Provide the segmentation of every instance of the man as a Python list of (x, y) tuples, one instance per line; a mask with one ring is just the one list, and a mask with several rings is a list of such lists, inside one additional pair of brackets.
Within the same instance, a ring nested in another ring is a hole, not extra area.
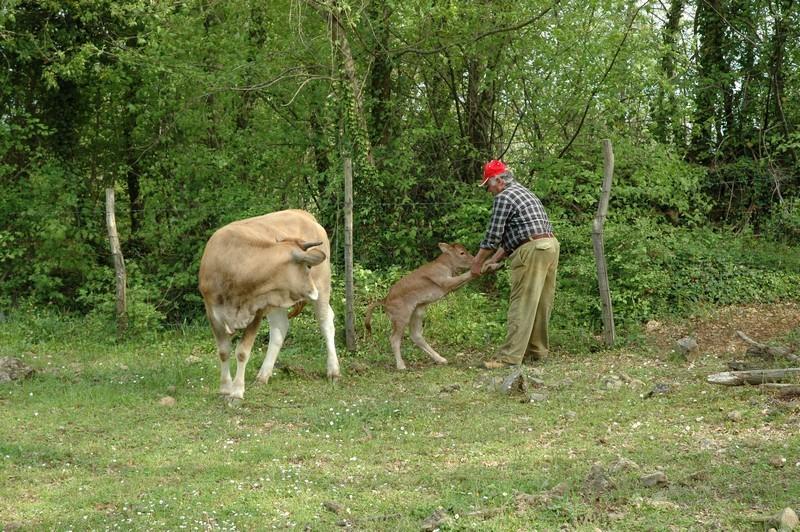
[(473, 262), (471, 270), (473, 277), (497, 268), (499, 262), (507, 256), (511, 258), (511, 284), (507, 323), (507, 337), (494, 358), (484, 361), (483, 366), (488, 369), (497, 369), (521, 364), (524, 359), (540, 360), (547, 356), (549, 349), (548, 324), (553, 303), (560, 245), (553, 233), (552, 226), (539, 198), (515, 180), (513, 175), (504, 163), (498, 160), (492, 160), (484, 165), (482, 185), (494, 196), (492, 211), (487, 231)]

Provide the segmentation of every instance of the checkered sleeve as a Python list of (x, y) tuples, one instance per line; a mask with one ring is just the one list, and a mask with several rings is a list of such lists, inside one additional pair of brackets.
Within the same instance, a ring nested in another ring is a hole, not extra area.
[(492, 212), (487, 230), (483, 240), (480, 245), (480, 248), (489, 249), (496, 249), (500, 247), (506, 224), (513, 208), (512, 204), (505, 195), (499, 195), (494, 197)]

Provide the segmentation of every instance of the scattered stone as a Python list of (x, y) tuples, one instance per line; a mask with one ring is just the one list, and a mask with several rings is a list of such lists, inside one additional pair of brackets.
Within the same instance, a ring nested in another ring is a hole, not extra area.
[(662, 325), (660, 321), (655, 320), (651, 320), (646, 323), (645, 328), (647, 332), (652, 332), (659, 329)]
[(527, 396), (527, 398), (522, 402), (542, 402), (547, 400), (547, 396), (546, 394), (538, 393), (532, 393)]
[(160, 406), (173, 407), (178, 403), (174, 397), (168, 396), (164, 396), (166, 397), (162, 397), (159, 401)]
[(614, 484), (601, 464), (596, 463), (591, 466), (590, 471), (584, 483), (586, 490), (596, 495), (599, 495), (614, 488)]
[(646, 395), (645, 393), (645, 398), (649, 398), (658, 395), (668, 394), (671, 390), (671, 386), (667, 384), (663, 383), (657, 383)]
[(638, 470), (640, 466), (633, 461), (626, 458), (621, 457), (617, 460), (611, 464), (610, 469), (613, 473), (617, 473), (625, 471), (634, 470)]
[(448, 519), (448, 515), (446, 511), (442, 508), (438, 508), (427, 518), (423, 522), (421, 526), (421, 530), (430, 532), (438, 528), (445, 523)]
[(679, 339), (676, 343), (677, 349), (678, 347), (678, 352), (685, 356), (689, 356), (693, 354), (697, 349), (698, 345), (695, 339), (689, 336)]
[(356, 360), (350, 360), (347, 365), (347, 369), (350, 374), (356, 375), (360, 375), (368, 372), (369, 368), (368, 365)]
[(647, 475), (642, 476), (640, 479), (646, 487), (662, 487), (668, 485), (666, 474), (660, 471), (655, 472)]
[(201, 358), (195, 355), (191, 355), (185, 359), (185, 363), (189, 365), (200, 363), (202, 360)]
[(792, 531), (800, 524), (800, 520), (795, 512), (792, 508), (786, 507), (775, 516), (775, 525), (779, 531)]
[(461, 389), (461, 385), (456, 383), (448, 385), (441, 387), (439, 391), (441, 393), (451, 393), (457, 391)]
[(0, 357), (0, 383), (8, 382), (27, 378), (33, 374), (34, 372), (33, 368), (16, 358), (12, 357)]
[(732, 411), (727, 414), (727, 418), (731, 421), (736, 422), (738, 422), (742, 420), (742, 416), (741, 412), (737, 411)]
[(523, 513), (529, 508), (548, 504), (557, 498), (561, 498), (566, 494), (568, 487), (567, 482), (561, 482), (549, 490), (543, 493), (535, 494), (518, 493), (515, 497), (516, 508), (518, 513)]
[(618, 376), (612, 375), (605, 379), (604, 378), (603, 384), (606, 389), (614, 391), (621, 389), (623, 385), (623, 383)]
[(528, 390), (527, 381), (522, 367), (518, 366), (513, 369), (503, 380), (499, 391), (504, 394), (509, 395), (515, 392), (520, 392), (527, 395)]
[(772, 457), (769, 460), (769, 464), (773, 467), (777, 469), (783, 468), (787, 462), (786, 458), (785, 458), (781, 456), (777, 455)]
[(325, 501), (321, 504), (325, 509), (333, 513), (338, 514), (342, 513), (345, 509), (344, 506), (334, 501)]

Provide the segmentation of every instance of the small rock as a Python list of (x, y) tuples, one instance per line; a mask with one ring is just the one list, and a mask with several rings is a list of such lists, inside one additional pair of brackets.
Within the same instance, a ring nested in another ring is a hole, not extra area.
[(639, 465), (633, 461), (626, 458), (619, 458), (618, 460), (611, 464), (610, 468), (612, 472), (616, 473), (618, 472), (632, 470), (639, 470)]
[(659, 321), (655, 320), (651, 320), (646, 323), (645, 327), (647, 332), (652, 332), (660, 328), (662, 324)]
[(689, 355), (697, 350), (698, 345), (695, 339), (691, 337), (685, 337), (680, 339), (676, 342), (679, 352), (685, 355)]
[(24, 379), (31, 376), (34, 372), (33, 368), (16, 358), (12, 357), (0, 357), (0, 383)]
[(616, 376), (612, 376), (604, 380), (604, 387), (609, 390), (615, 391), (621, 389), (624, 383)]
[(646, 395), (645, 393), (645, 398), (649, 398), (655, 395), (660, 395), (670, 393), (671, 389), (670, 385), (663, 383), (657, 383)]
[(596, 463), (591, 466), (590, 471), (585, 481), (585, 486), (588, 491), (598, 495), (611, 489), (615, 486), (600, 463)]
[(321, 504), (325, 509), (335, 514), (339, 514), (345, 510), (344, 506), (334, 501), (325, 501)]
[(176, 386), (174, 385), (170, 385), (167, 387), (167, 391), (170, 393), (175, 393), (176, 390)]
[(440, 388), (439, 393), (452, 393), (452, 392), (460, 390), (461, 388), (460, 384), (454, 383), (456, 384), (452, 384), (444, 386)]
[(779, 456), (774, 456), (769, 459), (769, 461), (770, 465), (775, 468), (779, 469), (784, 467), (787, 461), (785, 457)]
[(448, 520), (448, 515), (446, 511), (442, 508), (438, 508), (427, 518), (423, 522), (421, 526), (421, 530), (430, 532), (438, 528)]
[(539, 393), (532, 393), (527, 396), (527, 398), (524, 402), (541, 402), (546, 401), (547, 397), (547, 395)]
[(659, 471), (643, 476), (640, 479), (646, 487), (659, 487), (666, 486), (668, 482), (665, 473)]
[(159, 401), (160, 406), (174, 407), (177, 403), (176, 399), (170, 396), (164, 396), (166, 397), (162, 397)]
[(500, 392), (509, 395), (517, 391), (522, 392), (524, 395), (527, 391), (527, 386), (526, 377), (522, 368), (523, 367), (515, 367), (504, 379), (500, 388)]
[(742, 416), (741, 412), (737, 411), (732, 411), (727, 414), (727, 417), (730, 421), (737, 422), (742, 420)]
[(779, 531), (792, 531), (800, 524), (800, 520), (795, 512), (792, 508), (785, 508), (775, 516), (775, 523)]
[(195, 355), (191, 355), (185, 359), (185, 363), (189, 365), (200, 363), (202, 360), (201, 358)]

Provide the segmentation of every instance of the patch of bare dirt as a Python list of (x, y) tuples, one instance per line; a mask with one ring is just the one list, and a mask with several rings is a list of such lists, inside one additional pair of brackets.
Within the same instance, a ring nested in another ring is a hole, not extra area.
[[(756, 341), (766, 343), (777, 340), (789, 333), (800, 328), (800, 305), (796, 302), (723, 307), (681, 323), (664, 323), (652, 322), (648, 324), (646, 333), (649, 341), (661, 350), (669, 351), (674, 348), (676, 340), (691, 335), (696, 341), (702, 353), (720, 356), (731, 357), (742, 355), (749, 346), (736, 336), (736, 331), (740, 330)], [(787, 345), (796, 352), (800, 346)]]

